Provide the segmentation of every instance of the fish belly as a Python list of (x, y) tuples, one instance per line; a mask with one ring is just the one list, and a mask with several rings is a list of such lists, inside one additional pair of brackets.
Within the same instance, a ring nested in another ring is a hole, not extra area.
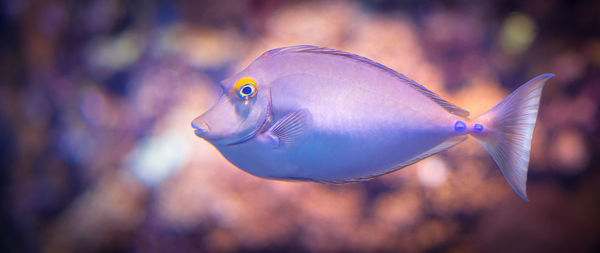
[(222, 154), (237, 167), (257, 176), (268, 178), (341, 182), (368, 178), (396, 170), (402, 167), (405, 162), (440, 144), (449, 138), (448, 134), (437, 131), (416, 131), (412, 129), (379, 129), (370, 134), (359, 134), (335, 133), (319, 131), (308, 133), (306, 138), (292, 146), (275, 147), (270, 143), (256, 138), (246, 143), (239, 145), (219, 148)]
[(330, 136), (316, 135), (312, 142), (300, 148), (294, 152), (290, 152), (289, 160), (291, 164), (298, 164), (294, 171), (289, 171), (290, 176), (294, 177), (305, 178), (322, 181), (344, 181), (368, 178), (386, 173), (401, 168), (405, 162), (434, 147), (448, 138), (440, 134), (412, 132), (408, 131), (403, 134), (381, 138), (350, 138), (346, 136)]

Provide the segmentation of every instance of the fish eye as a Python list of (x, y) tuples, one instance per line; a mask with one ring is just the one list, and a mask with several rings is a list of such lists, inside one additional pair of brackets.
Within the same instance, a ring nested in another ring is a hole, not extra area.
[(255, 94), (256, 88), (251, 84), (247, 84), (238, 89), (238, 95), (242, 98), (247, 98), (252, 96)]
[(240, 98), (245, 99), (247, 99), (256, 95), (257, 91), (257, 86), (255, 81), (251, 78), (246, 77), (241, 79), (237, 82), (235, 87)]

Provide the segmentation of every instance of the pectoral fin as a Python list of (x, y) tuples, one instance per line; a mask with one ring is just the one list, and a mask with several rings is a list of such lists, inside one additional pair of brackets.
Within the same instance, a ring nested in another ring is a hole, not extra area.
[(311, 115), (309, 111), (305, 109), (300, 109), (295, 111), (288, 114), (275, 123), (270, 129), (266, 131), (263, 135), (272, 142), (274, 148), (279, 148), (292, 145), (296, 143), (301, 136), (306, 133), (311, 121)]

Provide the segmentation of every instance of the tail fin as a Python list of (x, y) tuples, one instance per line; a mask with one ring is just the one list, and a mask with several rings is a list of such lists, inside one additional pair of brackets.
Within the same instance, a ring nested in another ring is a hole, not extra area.
[(538, 114), (539, 102), (543, 88), (546, 82), (555, 75), (552, 74), (543, 74), (527, 82), (490, 110), (482, 115), (474, 119), (472, 123), (478, 123), (484, 126), (485, 128), (474, 129), (472, 134), (485, 148), (499, 167), (502, 173), (515, 192), (523, 199), (528, 201), (526, 191), (527, 172), (530, 156), (532, 136)]

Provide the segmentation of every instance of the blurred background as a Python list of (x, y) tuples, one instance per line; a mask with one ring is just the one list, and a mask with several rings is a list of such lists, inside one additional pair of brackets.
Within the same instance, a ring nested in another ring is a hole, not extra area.
[[(600, 1), (538, 0), (458, 1), (286, 1), (282, 0), (132, 1), (36, 1), (4, 0), (0, 18), (0, 160), (1, 228), (0, 245), (2, 252), (223, 252), (334, 251), (457, 252), (600, 252), (600, 136), (598, 131), (600, 94)], [(257, 178), (230, 165), (211, 145), (194, 136), (189, 122), (214, 104), (213, 85), (240, 70), (267, 49), (300, 44), (320, 45), (360, 54), (395, 69), (478, 116), (489, 109), (522, 84), (542, 73), (556, 73), (544, 90), (533, 145), (528, 184), (529, 203), (522, 201), (510, 188), (485, 150), (472, 139), (446, 152), (372, 181), (339, 185), (280, 182)]]

